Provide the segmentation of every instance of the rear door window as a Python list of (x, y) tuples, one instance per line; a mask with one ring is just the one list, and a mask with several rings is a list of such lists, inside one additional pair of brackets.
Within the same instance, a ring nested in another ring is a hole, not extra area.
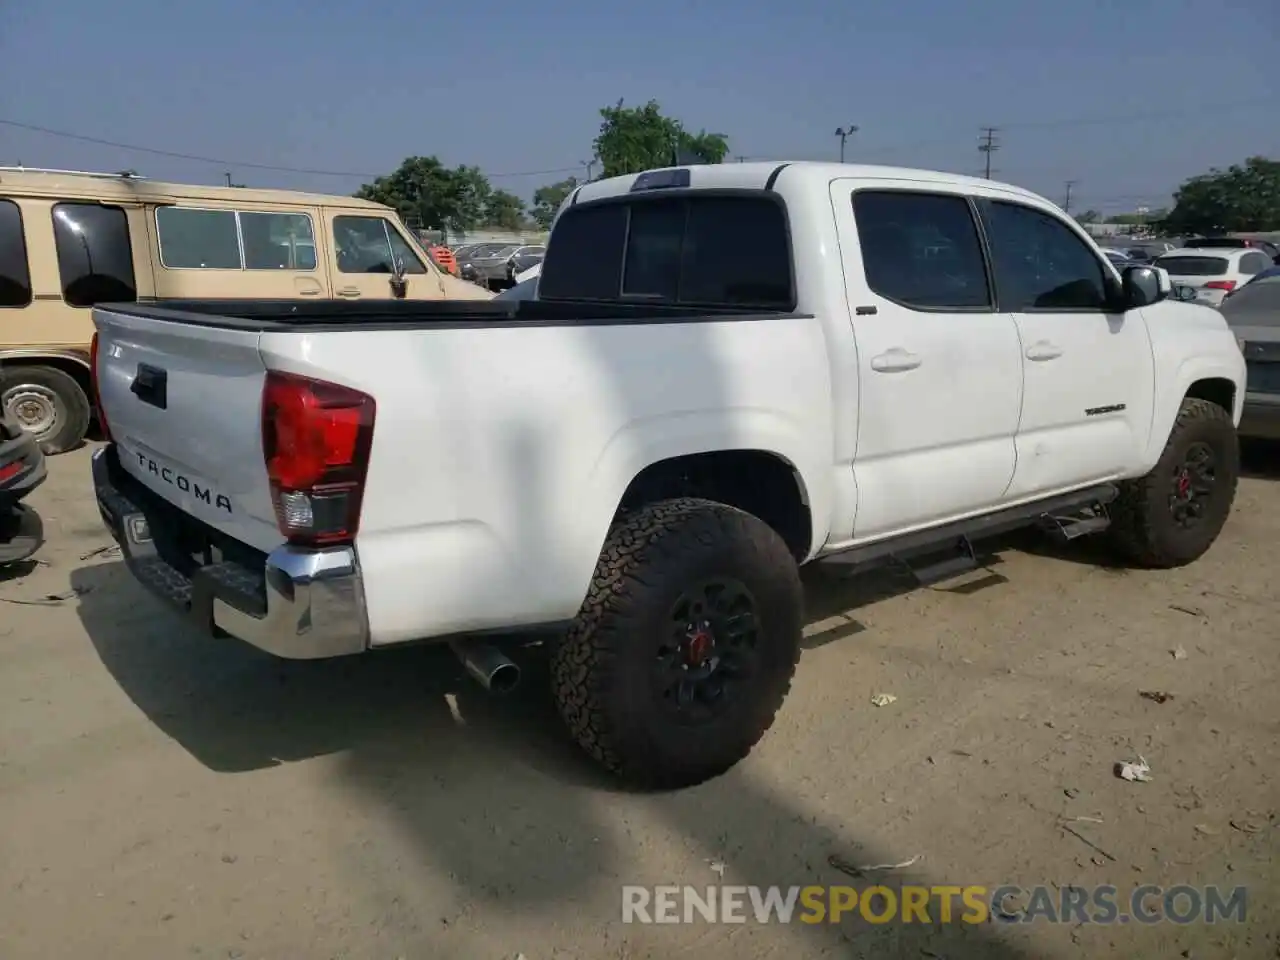
[(137, 293), (127, 215), (119, 206), (67, 202), (55, 204), (52, 211), (55, 246), (64, 300), (72, 306), (87, 307), (97, 303), (136, 301)]
[(772, 197), (744, 195), (691, 195), (686, 196), (638, 198), (568, 208), (557, 222), (542, 271), (538, 296), (543, 299), (640, 300), (695, 306), (734, 306), (778, 310), (794, 309), (790, 244), (785, 211)]
[(282, 270), (313, 271), (317, 269), (317, 257), (311, 218), (305, 214), (278, 212), (241, 211), (238, 215), (243, 245), (244, 265), (247, 270)]
[(16, 204), (8, 200), (0, 200), (0, 308), (19, 308), (27, 306), (32, 301), (32, 289), (21, 212)]
[(978, 231), (968, 200), (963, 196), (896, 190), (867, 190), (854, 193), (853, 206), (866, 279), (871, 291), (894, 302), (913, 309), (935, 311), (991, 309), (992, 299)]

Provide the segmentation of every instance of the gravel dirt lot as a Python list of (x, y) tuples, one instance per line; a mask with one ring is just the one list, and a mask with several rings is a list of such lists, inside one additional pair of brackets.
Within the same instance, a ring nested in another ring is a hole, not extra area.
[[(999, 550), (986, 570), (932, 589), (907, 590), (890, 575), (849, 580), (819, 569), (809, 575), (812, 628), (792, 694), (772, 731), (749, 761), (717, 781), (673, 795), (619, 793), (564, 739), (534, 674), (511, 700), (487, 700), (440, 651), (422, 647), (340, 662), (282, 663), (235, 642), (200, 639), (135, 585), (108, 544), (89, 493), (88, 449), (51, 459), (51, 480), (32, 498), (50, 529), (39, 563), (0, 575), (0, 958), (32, 958), (394, 958), (857, 957), (947, 958), (1278, 957), (1278, 799), (1272, 775), (1279, 764), (1280, 470), (1268, 449), (1254, 451), (1225, 535), (1203, 561), (1177, 572), (1137, 572), (1098, 566), (1089, 548), (1065, 550), (1026, 536)], [(919, 861), (879, 876), (891, 883), (1054, 885), (1214, 884), (1249, 887), (1245, 925), (870, 924), (854, 915), (832, 925), (622, 925), (621, 885), (714, 883), (767, 884), (857, 883), (829, 866), (831, 854), (861, 865)], [(1113, 764), (1142, 755), (1153, 769), (1148, 784), (1117, 779)], [(1140, 696), (1140, 690), (1172, 693), (1163, 704)], [(877, 709), (873, 694), (898, 698)]]

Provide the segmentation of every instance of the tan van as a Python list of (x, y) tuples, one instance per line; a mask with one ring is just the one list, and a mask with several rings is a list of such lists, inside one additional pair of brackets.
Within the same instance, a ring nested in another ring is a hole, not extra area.
[(104, 302), (199, 298), (490, 299), (490, 292), (441, 271), (390, 207), (354, 198), (271, 190), (163, 183), (132, 176), (0, 167), (0, 406), (37, 436), (48, 454), (79, 446), (90, 423), (88, 351), (92, 334), (89, 306)]

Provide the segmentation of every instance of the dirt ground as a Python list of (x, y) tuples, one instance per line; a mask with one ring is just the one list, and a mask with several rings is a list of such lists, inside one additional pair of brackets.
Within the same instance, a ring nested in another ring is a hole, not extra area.
[[(932, 589), (906, 590), (888, 575), (850, 580), (820, 568), (809, 575), (812, 628), (793, 691), (774, 729), (747, 763), (706, 786), (666, 796), (619, 793), (564, 739), (533, 670), (519, 695), (496, 702), (466, 684), (441, 651), (423, 647), (338, 662), (283, 663), (234, 642), (202, 640), (140, 590), (110, 549), (90, 496), (87, 449), (52, 459), (50, 480), (33, 498), (51, 534), (37, 565), (0, 575), (0, 957), (24, 958), (426, 958), (835, 957), (1033, 958), (1280, 957), (1280, 832), (1273, 772), (1280, 763), (1280, 555), (1280, 469), (1274, 449), (1254, 450), (1227, 531), (1206, 559), (1178, 572), (1141, 572), (1099, 567), (1091, 550), (1062, 550), (1025, 536), (997, 553), (986, 570)], [(621, 885), (879, 883), (1117, 886), (1123, 898), (1137, 884), (1247, 886), (1246, 924), (870, 924), (854, 915), (837, 924), (623, 925)], [(855, 881), (828, 865), (832, 854), (858, 864), (916, 863)], [(1113, 765), (1140, 755), (1151, 765), (1151, 783), (1119, 780)], [(1140, 696), (1140, 690), (1172, 693), (1163, 704)], [(898, 698), (882, 708), (870, 702), (880, 692)]]

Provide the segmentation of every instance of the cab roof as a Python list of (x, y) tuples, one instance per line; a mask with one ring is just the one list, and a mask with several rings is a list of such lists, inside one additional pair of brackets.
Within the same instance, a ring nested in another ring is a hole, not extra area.
[(966, 186), (1044, 203), (1044, 198), (1026, 189), (997, 181), (947, 172), (892, 166), (806, 161), (772, 161), (768, 162), (704, 164), (670, 167), (638, 174), (630, 174), (587, 183), (577, 190), (576, 203), (625, 194), (632, 191), (640, 177), (677, 178), (684, 182), (669, 184), (699, 189), (766, 189), (783, 177), (788, 180), (797, 175), (825, 183), (838, 179), (896, 180), (922, 185)]

